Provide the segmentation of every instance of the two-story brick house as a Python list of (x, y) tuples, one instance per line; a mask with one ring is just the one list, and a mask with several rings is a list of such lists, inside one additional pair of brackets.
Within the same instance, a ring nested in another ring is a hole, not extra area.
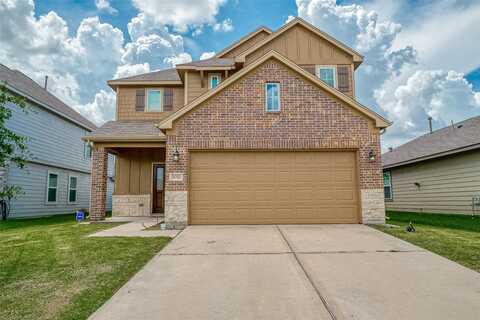
[(153, 213), (164, 213), (167, 228), (180, 228), (190, 224), (272, 224), (295, 223), (383, 223), (385, 218), (380, 150), (380, 133), (390, 124), (387, 120), (355, 100), (354, 72), (364, 59), (360, 54), (298, 17), (274, 32), (263, 27), (249, 34), (209, 59), (178, 65), (174, 68), (107, 82), (117, 93), (116, 120), (109, 122), (86, 137), (94, 146), (91, 208), (92, 218), (102, 220), (104, 209), (107, 152), (117, 155), (115, 190), (113, 197), (113, 215), (149, 215)]

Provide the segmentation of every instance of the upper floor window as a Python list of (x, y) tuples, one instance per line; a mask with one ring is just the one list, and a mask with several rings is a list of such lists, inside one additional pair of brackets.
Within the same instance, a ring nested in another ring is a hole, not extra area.
[(336, 88), (337, 84), (336, 73), (336, 67), (334, 66), (324, 66), (320, 65), (318, 66), (317, 67), (316, 74), (318, 78), (319, 78), (325, 82), (332, 87)]
[(47, 185), (47, 202), (49, 203), (53, 203), (57, 202), (58, 186), (58, 174), (52, 172), (48, 172)]
[(392, 188), (391, 173), (390, 171), (386, 171), (383, 173), (384, 189), (384, 198), (387, 200), (392, 200)]
[(161, 112), (163, 107), (162, 104), (163, 99), (162, 98), (162, 90), (160, 89), (148, 89), (147, 92), (146, 111), (151, 112)]
[(92, 155), (92, 148), (89, 142), (87, 141), (85, 141), (84, 144), (84, 159), (90, 159)]
[(280, 84), (278, 83), (266, 83), (265, 85), (266, 97), (266, 111), (269, 112), (276, 112), (280, 111)]
[(220, 83), (221, 79), (221, 75), (219, 74), (211, 74), (209, 77), (209, 85), (210, 89), (215, 88)]

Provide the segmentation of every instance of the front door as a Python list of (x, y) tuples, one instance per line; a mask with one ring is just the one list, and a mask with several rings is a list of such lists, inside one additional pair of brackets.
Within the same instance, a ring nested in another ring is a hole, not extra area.
[(153, 213), (164, 213), (164, 181), (165, 165), (155, 164), (153, 166)]

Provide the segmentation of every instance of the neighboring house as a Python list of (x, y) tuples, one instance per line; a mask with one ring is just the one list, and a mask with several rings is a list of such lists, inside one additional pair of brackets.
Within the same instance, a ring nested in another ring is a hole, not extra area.
[[(25, 168), (20, 169), (12, 165), (2, 178), (7, 184), (21, 186), (23, 193), (18, 199), (12, 201), (10, 217), (27, 217), (71, 213), (80, 208), (88, 209), (90, 194), (91, 148), (81, 139), (84, 135), (96, 129), (96, 126), (24, 74), (0, 64), (0, 83), (4, 84), (13, 93), (25, 97), (28, 109), (27, 113), (22, 112), (19, 108), (12, 105), (8, 106), (13, 112), (12, 118), (8, 120), (7, 127), (20, 135), (28, 137), (28, 146), (31, 156)], [(111, 197), (113, 182), (110, 175), (108, 182), (108, 194), (106, 208), (111, 207)], [(113, 166), (113, 158), (109, 159)]]
[(113, 215), (147, 215), (164, 212), (167, 228), (181, 228), (188, 224), (359, 223), (383, 223), (385, 218), (380, 153), (380, 132), (390, 125), (388, 121), (355, 100), (354, 70), (364, 61), (360, 54), (304, 21), (297, 18), (274, 32), (266, 28), (259, 28), (209, 59), (178, 65), (174, 68), (107, 82), (117, 93), (117, 117), (84, 138), (93, 143), (92, 218), (103, 220), (106, 161), (107, 152), (117, 155), (115, 190), (113, 197)]
[(475, 194), (480, 196), (480, 117), (474, 117), (450, 126), (426, 134), (387, 152), (382, 155), (384, 175), (384, 185), (386, 206), (388, 210), (437, 213), (472, 214), (472, 198)]

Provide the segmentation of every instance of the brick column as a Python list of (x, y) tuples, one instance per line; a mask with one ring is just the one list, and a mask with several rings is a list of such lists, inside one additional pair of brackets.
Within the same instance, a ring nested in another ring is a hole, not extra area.
[(90, 221), (97, 221), (105, 219), (106, 203), (107, 181), (108, 158), (108, 154), (104, 148), (94, 147), (92, 151), (91, 185), (90, 198)]

